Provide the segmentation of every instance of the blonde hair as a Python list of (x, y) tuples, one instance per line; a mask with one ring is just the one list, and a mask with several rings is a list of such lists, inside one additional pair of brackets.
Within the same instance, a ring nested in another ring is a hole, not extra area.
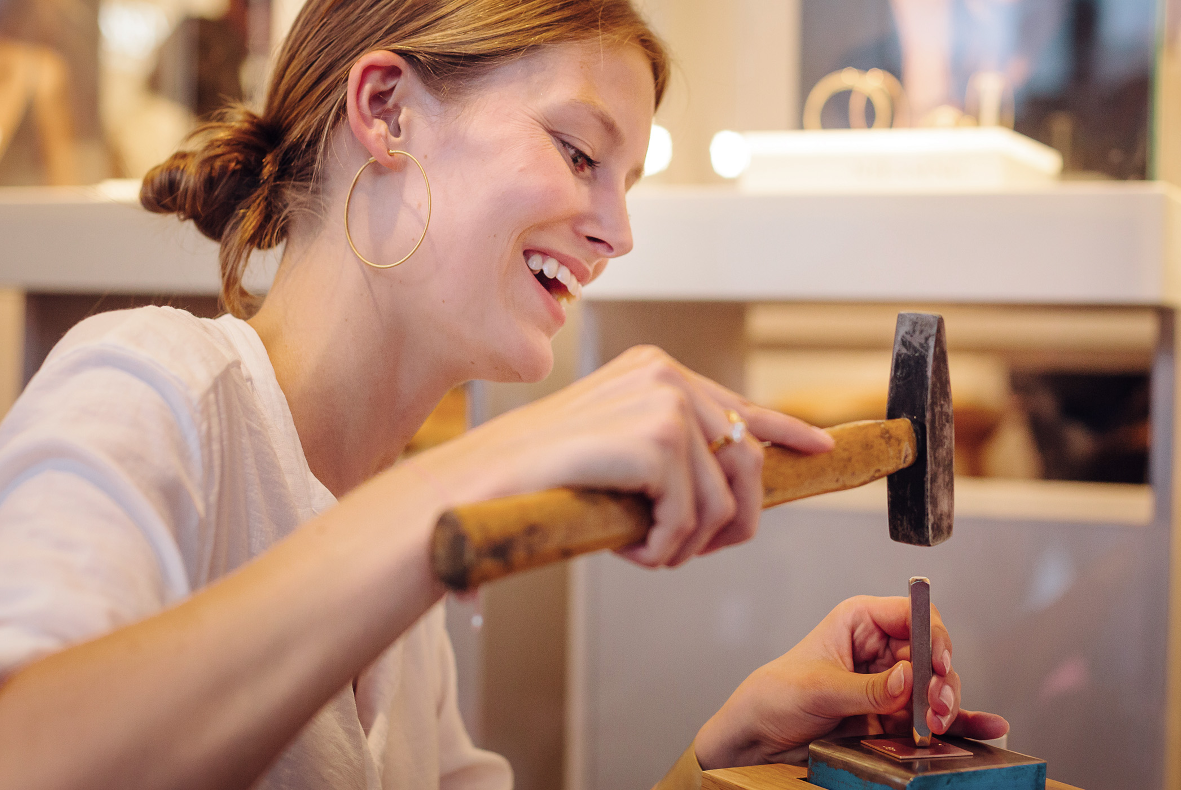
[(148, 173), (141, 188), (141, 204), (150, 211), (192, 219), (203, 234), (220, 243), (221, 297), (226, 310), (242, 318), (256, 310), (257, 300), (241, 283), (252, 250), (273, 248), (286, 239), (291, 215), (316, 192), (333, 130), (346, 119), (346, 90), (350, 67), (368, 50), (387, 50), (401, 54), (433, 93), (444, 99), (458, 99), (490, 70), (539, 46), (593, 39), (638, 47), (650, 60), (658, 106), (668, 83), (669, 62), (663, 45), (627, 0), (309, 0), (299, 14), (278, 55), (262, 115), (234, 105), (192, 133), (187, 146)]

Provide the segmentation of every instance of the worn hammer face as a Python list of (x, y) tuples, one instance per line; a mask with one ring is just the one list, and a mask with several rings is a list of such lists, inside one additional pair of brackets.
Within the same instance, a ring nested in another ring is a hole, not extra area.
[(912, 422), (917, 441), (917, 456), (914, 464), (888, 476), (888, 504), (890, 536), (895, 541), (922, 546), (937, 545), (951, 536), (953, 520), (954, 450), (954, 427), (943, 318), (937, 314), (901, 313), (897, 322), (887, 407), (888, 419), (907, 418)]

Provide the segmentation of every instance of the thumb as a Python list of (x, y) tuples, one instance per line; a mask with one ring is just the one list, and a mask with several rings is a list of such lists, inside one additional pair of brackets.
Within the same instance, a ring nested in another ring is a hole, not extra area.
[(875, 674), (846, 673), (844, 682), (839, 685), (835, 701), (838, 707), (833, 713), (842, 717), (870, 714), (892, 714), (907, 705), (913, 675), (911, 665), (906, 661), (901, 661), (889, 670)]

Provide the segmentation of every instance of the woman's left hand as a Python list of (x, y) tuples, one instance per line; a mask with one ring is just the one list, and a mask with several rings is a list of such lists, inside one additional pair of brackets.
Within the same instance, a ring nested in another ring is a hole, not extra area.
[[(696, 754), (703, 769), (781, 762), (794, 750), (828, 734), (911, 734), (910, 702), (913, 672), (909, 659), (909, 599), (863, 597), (851, 598), (837, 606), (809, 635), (787, 653), (752, 673), (713, 717), (700, 730), (695, 741)], [(933, 608), (931, 625), (933, 674), (928, 691), (927, 723), (934, 735), (950, 734), (982, 739), (998, 738), (1009, 730), (1007, 722), (998, 715), (960, 710), (960, 678), (951, 666), (952, 644), (937, 610)]]

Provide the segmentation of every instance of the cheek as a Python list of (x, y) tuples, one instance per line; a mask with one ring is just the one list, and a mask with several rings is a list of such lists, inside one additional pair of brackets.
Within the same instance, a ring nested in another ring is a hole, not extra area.
[(478, 247), (468, 251), (484, 258), (495, 249), (516, 243), (521, 236), (541, 226), (557, 223), (576, 215), (579, 198), (578, 185), (567, 172), (557, 172), (551, 167), (523, 166), (514, 162), (498, 169), (494, 164), (477, 178), (468, 176), (451, 183), (446, 190), (437, 190), (436, 207), (440, 226), (446, 223), (448, 236), (454, 240), (465, 239)]
[[(520, 266), (522, 249), (541, 236), (553, 243), (556, 236), (565, 237), (569, 230), (562, 234), (562, 226), (578, 215), (584, 186), (573, 176), (564, 158), (546, 141), (528, 145), (506, 146), (496, 153), (488, 146), (462, 160), (467, 166), (440, 175), (435, 205), (439, 238), (439, 265), (453, 269), (443, 279), (457, 308), (470, 317), (495, 308), (503, 299), (489, 299), (489, 288), (507, 289), (507, 300), (515, 303), (526, 270)], [(481, 162), (480, 168), (472, 170), (470, 162)]]
[[(483, 268), (487, 273), (515, 284), (521, 272), (517, 270), (523, 248), (543, 237), (551, 245), (558, 238), (565, 238), (564, 225), (577, 215), (580, 197), (577, 186), (567, 174), (546, 172), (532, 167), (527, 173), (512, 173), (476, 201), (470, 192), (466, 197), (464, 210), (456, 215), (457, 220), (468, 224), (467, 228), (459, 232), (468, 239), (466, 258)], [(475, 202), (482, 204), (478, 209)]]
[(574, 215), (579, 197), (579, 186), (564, 161), (550, 151), (542, 154), (528, 164), (522, 164), (512, 173), (512, 177), (501, 184), (501, 189), (495, 199), (503, 201), (504, 209), (516, 215), (522, 231), (541, 224), (556, 222)]

